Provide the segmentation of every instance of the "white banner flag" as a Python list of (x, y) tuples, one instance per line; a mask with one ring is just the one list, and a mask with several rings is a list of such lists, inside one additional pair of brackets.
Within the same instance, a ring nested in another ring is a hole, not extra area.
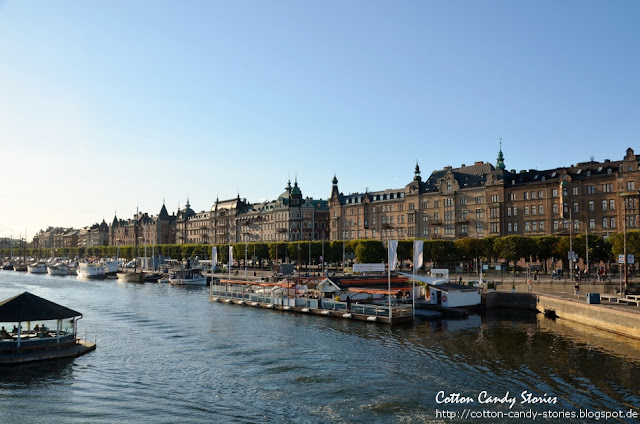
[(229, 247), (229, 267), (230, 269), (233, 265), (233, 247), (231, 244)]
[(396, 240), (389, 240), (388, 256), (389, 270), (395, 270), (397, 266), (397, 251), (398, 241)]
[(413, 259), (414, 269), (419, 269), (423, 264), (423, 241), (421, 240), (414, 240), (414, 257)]
[(217, 248), (214, 246), (212, 246), (212, 257), (211, 255), (212, 261), (212, 272), (214, 272), (217, 265), (218, 258), (217, 257)]

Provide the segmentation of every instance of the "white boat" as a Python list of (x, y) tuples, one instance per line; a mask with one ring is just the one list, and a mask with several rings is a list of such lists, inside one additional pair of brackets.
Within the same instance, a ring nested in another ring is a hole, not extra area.
[(47, 266), (47, 273), (50, 275), (69, 275), (70, 273), (69, 269), (66, 265), (62, 264), (55, 264)]
[(36, 264), (31, 264), (27, 265), (27, 271), (30, 273), (47, 273), (47, 266), (43, 263), (34, 263)]
[(100, 263), (105, 267), (105, 271), (108, 276), (109, 275), (116, 275), (116, 274), (119, 270), (119, 269), (123, 264), (121, 260), (107, 260)]
[(206, 276), (202, 275), (202, 269), (192, 268), (190, 269), (179, 269), (171, 270), (171, 274), (169, 279), (169, 283), (175, 285), (190, 285), (205, 286), (207, 282)]
[(104, 278), (106, 277), (105, 268), (101, 264), (87, 263), (79, 263), (76, 271), (79, 278), (95, 279)]
[(117, 280), (123, 282), (144, 283), (145, 279), (145, 274), (141, 271), (132, 271), (130, 272), (124, 271), (116, 273)]

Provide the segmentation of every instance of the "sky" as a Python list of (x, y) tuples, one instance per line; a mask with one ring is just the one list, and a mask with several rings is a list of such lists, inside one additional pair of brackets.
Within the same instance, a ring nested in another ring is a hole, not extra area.
[(170, 214), (189, 201), (196, 212), (210, 209), (214, 202), (239, 196), (253, 203), (276, 199), (289, 181), (297, 180), (304, 196), (327, 199), (334, 173), (344, 194), (404, 187), (411, 179), (417, 161), (425, 178), (435, 170), (483, 161), (495, 164), (501, 140), (507, 169), (549, 169), (591, 160), (621, 160), (629, 146), (640, 152), (640, 1), (542, 0), (533, 1), (487, 0), (317, 0), (151, 1), (119, 0), (83, 2), (0, 1), (0, 237), (32, 235), (49, 226), (78, 228), (114, 218), (131, 218), (137, 210), (157, 215), (164, 201)]

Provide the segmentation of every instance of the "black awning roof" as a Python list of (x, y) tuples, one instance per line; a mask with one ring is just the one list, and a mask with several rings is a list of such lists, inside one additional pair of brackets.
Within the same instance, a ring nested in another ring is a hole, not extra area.
[(60, 319), (82, 316), (81, 313), (55, 303), (27, 292), (21, 294), (0, 302), (0, 322), (17, 322)]

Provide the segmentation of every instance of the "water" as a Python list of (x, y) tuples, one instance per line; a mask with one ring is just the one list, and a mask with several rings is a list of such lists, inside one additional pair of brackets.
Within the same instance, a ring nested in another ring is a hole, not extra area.
[[(209, 302), (207, 288), (176, 287), (163, 284), (138, 285), (113, 281), (81, 281), (73, 278), (0, 271), (0, 300), (28, 291), (81, 312), (85, 315), (79, 322), (80, 334), (92, 340), (97, 336), (98, 350), (72, 360), (0, 368), (0, 423), (104, 423), (123, 422), (148, 423), (274, 422), (291, 423), (384, 423), (461, 422), (436, 416), (436, 409), (463, 413), (470, 408), (475, 412), (561, 412), (633, 410), (640, 408), (640, 342), (528, 313), (493, 313), (463, 321), (421, 321), (402, 327), (341, 320)], [(525, 391), (557, 398), (556, 405), (478, 405), (476, 396), (484, 390), (497, 397), (516, 396)], [(474, 398), (474, 404), (437, 404), (436, 395), (440, 391)], [(520, 422), (533, 420), (495, 417), (467, 420), (478, 422)], [(597, 422), (589, 419), (546, 420), (538, 416), (535, 422)], [(613, 422), (638, 422), (627, 418)]]

